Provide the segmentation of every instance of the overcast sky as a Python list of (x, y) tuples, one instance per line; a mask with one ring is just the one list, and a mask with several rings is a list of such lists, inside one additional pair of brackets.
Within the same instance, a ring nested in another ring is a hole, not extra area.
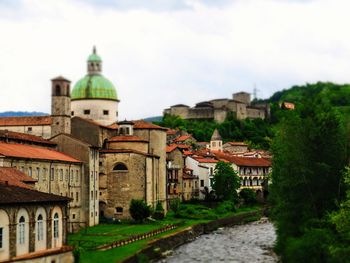
[(0, 111), (14, 110), (50, 112), (50, 79), (61, 74), (74, 83), (86, 74), (86, 60), (94, 44), (103, 60), (103, 74), (115, 84), (120, 101), (119, 114), (121, 118), (135, 119), (163, 114), (162, 109), (178, 103), (193, 105), (197, 102), (217, 98), (231, 97), (232, 93), (240, 91), (252, 92), (256, 84), (258, 98), (267, 98), (276, 91), (295, 85), (319, 81), (350, 82), (350, 1), (346, 0), (179, 0), (58, 0), (0, 0)]

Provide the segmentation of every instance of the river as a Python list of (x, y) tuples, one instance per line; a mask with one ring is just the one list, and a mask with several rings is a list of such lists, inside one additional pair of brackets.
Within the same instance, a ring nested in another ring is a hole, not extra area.
[(278, 262), (277, 257), (272, 252), (272, 248), (276, 238), (275, 228), (274, 228), (273, 224), (267, 221), (260, 221), (252, 223), (219, 229), (209, 234), (200, 236), (197, 239), (174, 250), (173, 254), (165, 259), (158, 262), (167, 263), (179, 263), (202, 262), (214, 263), (215, 262), (242, 262), (246, 263), (261, 262), (267, 263), (274, 262)]

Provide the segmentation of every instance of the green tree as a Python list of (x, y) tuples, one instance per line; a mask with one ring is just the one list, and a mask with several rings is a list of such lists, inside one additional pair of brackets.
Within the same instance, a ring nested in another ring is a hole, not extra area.
[(145, 219), (151, 215), (151, 207), (146, 204), (144, 200), (131, 199), (129, 211), (131, 216), (136, 222), (141, 222), (141, 224), (144, 220)]
[(214, 172), (213, 183), (213, 189), (218, 199), (223, 200), (229, 200), (235, 202), (237, 202), (238, 198), (238, 194), (237, 191), (240, 186), (240, 179), (237, 175), (235, 171), (233, 169), (230, 163), (223, 162), (219, 161), (216, 165)]
[(248, 205), (252, 205), (257, 203), (257, 199), (256, 194), (254, 190), (247, 188), (243, 188), (239, 193), (240, 198), (243, 199), (244, 204)]
[(311, 90), (296, 110), (285, 115), (273, 144), (273, 162), (272, 183), (270, 187), (270, 198), (274, 205), (273, 210), (277, 228), (277, 251), (285, 257), (291, 239), (304, 237), (307, 225), (310, 221), (323, 218), (328, 213), (335, 209), (337, 201), (341, 196), (342, 170), (346, 162), (346, 141), (345, 130), (340, 116), (323, 97), (317, 95), (317, 90)]

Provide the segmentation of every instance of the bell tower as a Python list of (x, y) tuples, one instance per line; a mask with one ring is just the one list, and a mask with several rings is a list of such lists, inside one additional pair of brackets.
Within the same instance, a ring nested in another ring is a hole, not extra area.
[(51, 110), (52, 121), (51, 128), (51, 136), (54, 136), (60, 133), (64, 133), (71, 134), (71, 109), (70, 86), (70, 81), (66, 79), (61, 76), (51, 79), (52, 86), (52, 90), (51, 95), (52, 93)]

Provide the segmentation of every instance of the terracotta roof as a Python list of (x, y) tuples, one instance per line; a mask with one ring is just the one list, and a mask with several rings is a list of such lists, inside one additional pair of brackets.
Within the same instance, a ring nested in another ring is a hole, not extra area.
[(177, 148), (178, 148), (178, 145), (174, 144), (171, 145), (167, 146), (166, 147), (166, 152), (169, 153), (173, 151)]
[(183, 142), (189, 139), (192, 139), (192, 136), (190, 135), (183, 135), (181, 136), (180, 136), (174, 139), (174, 142)]
[(57, 76), (59, 77), (56, 77), (50, 80), (53, 81), (58, 80), (63, 81), (61, 80), (71, 83), (71, 81), (67, 79), (62, 76)]
[(168, 129), (166, 133), (168, 134), (166, 135), (174, 135), (178, 132), (176, 130), (172, 129)]
[(113, 124), (107, 126), (108, 128), (113, 129), (118, 129), (118, 127), (119, 127), (117, 123), (113, 123)]
[(67, 202), (72, 199), (67, 197), (50, 194), (41, 192), (20, 187), (11, 185), (7, 185), (0, 182), (0, 204), (31, 203), (54, 202)]
[(243, 142), (226, 142), (232, 146), (247, 146), (249, 145)]
[(104, 149), (99, 151), (101, 152), (99, 153), (106, 154), (112, 153), (110, 154), (117, 153), (133, 153), (142, 155), (147, 156), (153, 157), (160, 158), (158, 155), (150, 154), (135, 150), (129, 149)]
[(4, 117), (0, 118), (0, 126), (35, 126), (46, 125), (50, 125), (52, 124), (52, 120), (51, 116), (29, 116), (25, 117)]
[(177, 144), (177, 147), (181, 149), (189, 149), (191, 146), (190, 145), (182, 144)]
[(226, 153), (219, 152), (215, 151), (217, 152), (214, 152), (217, 158), (225, 159), (226, 160), (239, 166), (254, 167), (271, 167), (271, 162), (268, 160), (264, 158), (244, 157), (240, 157), (231, 155)]
[(145, 142), (147, 143), (148, 141), (141, 138), (137, 136), (127, 136), (123, 135), (125, 136), (115, 136), (109, 139), (108, 141), (111, 142)]
[(133, 121), (134, 123), (134, 129), (155, 129), (162, 130), (166, 131), (168, 129), (154, 124), (152, 123), (147, 122), (143, 120), (136, 120), (138, 121)]
[(27, 145), (10, 143), (6, 143), (0, 142), (0, 155), (8, 157), (12, 157), (32, 159), (38, 159), (47, 160), (60, 161), (69, 162), (80, 163), (82, 162), (70, 156), (60, 152), (50, 149)]
[(193, 159), (194, 159), (200, 163), (216, 163), (219, 161), (215, 159), (203, 158), (197, 157), (193, 157)]
[(54, 146), (57, 145), (56, 143), (52, 142), (41, 137), (29, 134), (22, 133), (4, 130), (0, 130), (0, 137), (2, 138), (6, 138), (23, 141), (38, 143), (48, 145)]
[(30, 189), (31, 187), (27, 184), (33, 184), (37, 182), (38, 181), (20, 171), (14, 168), (10, 167), (0, 167), (0, 183), (4, 183), (5, 185), (6, 181), (8, 185), (11, 185)]
[(184, 153), (183, 154), (187, 156), (194, 154), (190, 151), (186, 150), (182, 152)]

